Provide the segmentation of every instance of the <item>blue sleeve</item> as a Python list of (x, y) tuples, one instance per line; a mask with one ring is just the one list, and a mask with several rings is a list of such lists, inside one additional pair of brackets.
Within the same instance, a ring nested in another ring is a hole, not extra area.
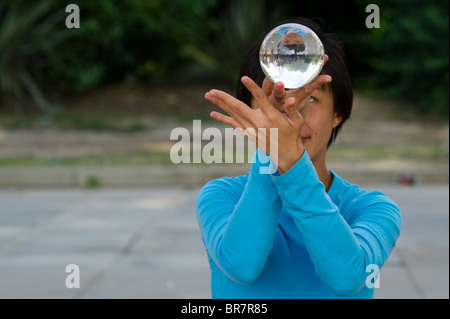
[(351, 200), (356, 202), (353, 207), (356, 211), (350, 225), (342, 216), (337, 206), (332, 202), (318, 176), (306, 150), (304, 155), (289, 171), (280, 176), (272, 176), (287, 212), (292, 215), (301, 234), (317, 273), (327, 287), (338, 295), (351, 295), (360, 289), (365, 283), (366, 275), (366, 266), (370, 264), (376, 264), (381, 268), (395, 244), (399, 234), (400, 226), (400, 213), (398, 207), (390, 200), (380, 193), (369, 193), (364, 197)]
[(230, 278), (241, 283), (250, 283), (258, 277), (263, 268), (272, 248), (278, 226), (279, 218), (282, 205), (276, 188), (269, 174), (264, 174), (264, 165), (257, 154), (262, 152), (258, 150), (254, 158), (252, 166), (245, 184), (241, 185), (234, 179), (221, 179), (212, 181), (206, 184), (200, 192), (197, 199), (197, 217), (203, 240), (209, 255), (217, 266)]

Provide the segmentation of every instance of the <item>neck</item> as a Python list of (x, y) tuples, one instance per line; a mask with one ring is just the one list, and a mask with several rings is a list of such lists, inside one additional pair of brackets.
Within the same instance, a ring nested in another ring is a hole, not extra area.
[(314, 166), (318, 175), (320, 181), (324, 184), (327, 193), (329, 189), (330, 188), (333, 181), (333, 176), (326, 167), (325, 159), (324, 157), (319, 159), (313, 162)]

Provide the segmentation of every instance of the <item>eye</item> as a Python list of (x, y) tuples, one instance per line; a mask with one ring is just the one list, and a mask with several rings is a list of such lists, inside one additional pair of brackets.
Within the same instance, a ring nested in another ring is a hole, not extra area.
[(311, 96), (309, 102), (310, 103), (317, 101), (317, 99), (315, 97)]

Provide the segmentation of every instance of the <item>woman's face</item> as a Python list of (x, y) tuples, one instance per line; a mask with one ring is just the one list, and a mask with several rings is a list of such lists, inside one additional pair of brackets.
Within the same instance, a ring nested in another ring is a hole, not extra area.
[[(316, 90), (311, 96), (309, 104), (306, 107), (306, 109), (298, 109), (304, 118), (304, 121), (301, 134), (301, 138), (303, 145), (306, 149), (311, 160), (314, 164), (318, 160), (322, 160), (324, 163), (327, 147), (327, 145), (334, 127), (338, 126), (342, 119), (341, 117), (337, 117), (334, 112), (334, 106), (333, 97), (330, 88), (326, 85), (322, 85), (322, 87)], [(252, 99), (252, 108), (256, 107), (254, 104), (254, 99)], [(281, 108), (280, 112), (285, 112)]]
[(328, 142), (331, 136), (332, 130), (334, 127), (338, 126), (342, 119), (341, 117), (337, 117), (334, 111), (333, 98), (331, 90), (327, 85), (324, 85), (312, 94), (304, 120), (301, 134), (302, 142), (308, 153), (313, 163), (320, 159), (324, 161)]

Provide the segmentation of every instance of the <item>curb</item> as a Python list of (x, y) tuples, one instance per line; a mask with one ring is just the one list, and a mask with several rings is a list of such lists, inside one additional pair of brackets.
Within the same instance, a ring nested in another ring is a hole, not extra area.
[[(195, 164), (161, 165), (125, 167), (117, 166), (87, 167), (34, 167), (26, 168), (16, 167), (0, 168), (0, 188), (24, 187), (35, 188), (39, 187), (48, 188), (56, 187), (79, 188), (112, 187), (168, 187), (173, 186), (200, 187), (211, 180), (226, 176), (235, 176), (244, 174), (250, 169), (250, 164)], [(328, 168), (336, 172), (349, 182), (359, 184), (386, 184), (399, 183), (406, 184), (449, 184), (449, 167), (448, 163), (398, 162), (374, 161), (357, 163), (332, 162), (328, 164)], [(414, 177), (402, 181), (398, 179), (405, 175)]]

